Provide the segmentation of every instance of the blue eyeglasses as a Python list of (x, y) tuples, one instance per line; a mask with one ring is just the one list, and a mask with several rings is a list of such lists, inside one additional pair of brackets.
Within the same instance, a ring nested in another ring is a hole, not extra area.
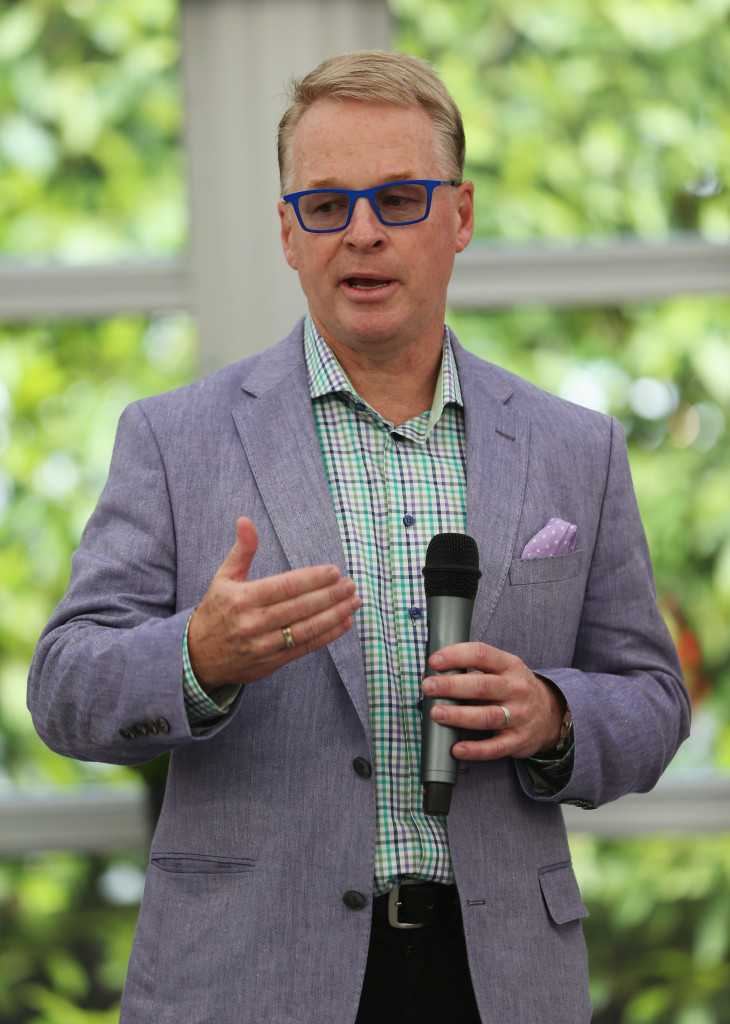
[(305, 231), (317, 233), (337, 232), (343, 230), (349, 225), (357, 198), (367, 198), (380, 221), (387, 226), (404, 226), (419, 223), (429, 216), (434, 188), (443, 185), (460, 185), (458, 180), (405, 180), (361, 190), (312, 189), (284, 195), (282, 200), (293, 205), (300, 224)]

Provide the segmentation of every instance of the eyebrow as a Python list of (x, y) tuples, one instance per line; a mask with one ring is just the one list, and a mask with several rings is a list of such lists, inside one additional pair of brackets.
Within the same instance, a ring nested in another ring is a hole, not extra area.
[[(326, 188), (335, 191), (342, 190), (346, 187), (338, 183), (336, 179), (332, 178), (320, 178), (312, 181), (306, 188), (311, 189)], [(415, 180), (416, 176), (414, 172), (410, 171), (403, 171), (405, 172), (396, 173), (386, 178), (377, 184), (382, 185), (398, 181)]]

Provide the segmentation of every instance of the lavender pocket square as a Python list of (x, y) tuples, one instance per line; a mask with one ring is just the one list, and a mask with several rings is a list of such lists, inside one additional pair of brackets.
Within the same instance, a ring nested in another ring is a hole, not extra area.
[(521, 559), (532, 559), (559, 556), (573, 553), (575, 549), (577, 530), (577, 526), (560, 519), (554, 517), (527, 543), (521, 555)]

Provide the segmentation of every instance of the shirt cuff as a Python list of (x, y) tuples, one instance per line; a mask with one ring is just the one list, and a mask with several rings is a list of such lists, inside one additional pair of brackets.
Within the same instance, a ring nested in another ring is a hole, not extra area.
[(557, 759), (549, 758), (532, 757), (524, 759), (524, 763), (531, 777), (536, 794), (542, 796), (555, 795), (566, 786), (571, 777), (574, 765), (574, 755), (575, 747), (574, 742), (563, 756)]
[(185, 708), (190, 725), (210, 724), (227, 713), (241, 687), (233, 685), (224, 686), (214, 692), (215, 697), (203, 691), (196, 678), (191, 665), (188, 648), (188, 632), (192, 614), (187, 621), (183, 637), (182, 653), (183, 671), (183, 692)]

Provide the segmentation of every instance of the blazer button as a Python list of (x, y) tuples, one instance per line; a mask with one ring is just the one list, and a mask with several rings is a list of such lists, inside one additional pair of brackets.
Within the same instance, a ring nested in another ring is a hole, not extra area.
[(372, 774), (372, 768), (370, 763), (363, 757), (356, 757), (353, 761), (353, 766), (354, 770), (359, 777), (363, 779), (368, 779)]
[(343, 901), (348, 908), (352, 910), (361, 910), (365, 907), (367, 902), (365, 896), (360, 892), (353, 890), (347, 890), (343, 896)]
[(143, 724), (146, 728), (149, 734), (155, 734), (159, 731), (155, 722), (151, 720), (144, 720)]
[(133, 732), (135, 736), (143, 737), (148, 734), (148, 730), (146, 725), (142, 722), (136, 722), (132, 727)]
[(156, 718), (155, 724), (158, 732), (162, 734), (168, 734), (170, 731), (170, 726), (168, 720), (163, 717)]
[(123, 727), (119, 729), (119, 735), (126, 739), (135, 739), (135, 734), (131, 728)]

